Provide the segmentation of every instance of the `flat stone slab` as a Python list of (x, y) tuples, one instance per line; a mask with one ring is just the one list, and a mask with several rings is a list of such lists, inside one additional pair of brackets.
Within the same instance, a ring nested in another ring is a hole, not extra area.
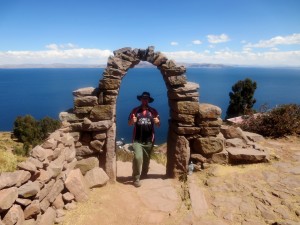
[(208, 211), (208, 204), (207, 204), (205, 196), (203, 192), (200, 188), (196, 183), (194, 179), (190, 178), (189, 181), (189, 191), (192, 209), (193, 212), (196, 217), (200, 217), (205, 215)]
[(226, 150), (229, 154), (228, 153), (230, 163), (253, 163), (264, 162), (268, 161), (268, 154), (264, 152), (259, 151), (254, 149), (248, 148), (236, 148), (228, 147), (230, 148), (226, 148)]

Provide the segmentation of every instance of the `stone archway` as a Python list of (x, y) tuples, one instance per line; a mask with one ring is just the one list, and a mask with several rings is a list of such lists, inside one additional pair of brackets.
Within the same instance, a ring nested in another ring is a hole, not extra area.
[(116, 156), (115, 152), (116, 132), (116, 104), (122, 79), (126, 74), (129, 69), (133, 68), (141, 61), (146, 61), (157, 67), (161, 73), (166, 86), (170, 113), (167, 146), (167, 164), (166, 175), (169, 177), (177, 177), (186, 172), (191, 155), (191, 149), (198, 149), (205, 153), (205, 145), (212, 145), (217, 146), (215, 152), (220, 152), (223, 148), (223, 144), (222, 140), (215, 137), (220, 131), (220, 127), (222, 120), (220, 118), (221, 112), (218, 108), (199, 104), (199, 84), (188, 82), (185, 74), (187, 69), (183, 66), (178, 66), (173, 60), (169, 60), (163, 53), (153, 51), (155, 47), (151, 46), (146, 49), (140, 49), (124, 48), (114, 51), (114, 56), (108, 57), (107, 67), (104, 69), (103, 76), (100, 80), (98, 88), (85, 88), (74, 91), (74, 110), (75, 118), (71, 124), (71, 131), (80, 131), (80, 143), (76, 150), (77, 156), (88, 154), (99, 154), (100, 167), (103, 167), (112, 182), (116, 180)]

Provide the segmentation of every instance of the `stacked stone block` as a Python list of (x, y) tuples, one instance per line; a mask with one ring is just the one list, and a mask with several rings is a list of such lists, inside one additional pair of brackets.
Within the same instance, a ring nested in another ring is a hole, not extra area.
[(103, 169), (99, 168), (99, 162), (97, 158), (87, 158), (79, 161), (76, 157), (76, 143), (78, 143), (79, 133), (75, 132), (70, 132), (70, 127), (67, 125), (51, 134), (44, 143), (33, 148), (27, 160), (18, 164), (18, 170), (13, 172), (4, 172), (0, 174), (0, 224), (10, 225), (11, 224), (48, 224), (59, 223), (63, 221), (64, 211), (76, 207), (75, 202), (86, 201), (88, 198), (89, 188), (98, 187), (104, 185), (108, 182), (109, 178)]

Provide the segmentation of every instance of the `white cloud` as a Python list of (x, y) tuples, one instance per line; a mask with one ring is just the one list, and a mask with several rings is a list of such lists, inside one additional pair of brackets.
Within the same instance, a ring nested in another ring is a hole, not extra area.
[[(268, 66), (296, 66), (300, 67), (300, 50), (290, 51), (281, 51), (275, 47), (263, 52), (252, 51), (252, 48), (244, 46), (241, 51), (234, 51), (228, 48), (225, 48), (221, 50), (214, 48), (199, 52), (193, 51), (184, 51), (164, 52), (169, 59), (172, 59), (178, 62), (195, 63), (216, 63), (236, 65)], [(50, 64), (54, 63), (87, 64), (106, 64), (109, 56), (114, 53), (110, 50), (79, 48), (71, 48), (74, 46), (68, 45), (63, 48), (61, 45), (53, 44), (48, 44), (46, 50), (40, 51), (0, 51), (0, 64)]]
[(279, 49), (275, 47), (274, 47), (269, 50), (273, 51), (279, 51)]
[[(55, 44), (50, 44), (45, 47), (49, 50), (39, 51), (0, 51), (0, 60), (1, 64), (41, 64), (64, 63), (69, 63), (92, 64), (102, 64), (107, 63), (107, 60), (110, 55), (113, 55), (113, 52), (109, 50), (91, 49), (80, 48), (64, 49), (60, 49), (59, 45)], [(71, 47), (66, 45), (64, 48)]]
[(261, 40), (257, 43), (254, 44), (250, 43), (246, 45), (246, 47), (263, 48), (270, 48), (274, 47), (278, 45), (285, 45), (300, 44), (300, 34), (291, 34), (293, 35), (283, 36), (277, 36), (272, 38), (268, 40)]
[(189, 51), (167, 52), (163, 52), (168, 58), (173, 59), (178, 62), (197, 63), (215, 63), (237, 65), (260, 66), (300, 66), (300, 51), (296, 51), (276, 52), (272, 51), (264, 52), (258, 52), (246, 51), (240, 52), (227, 49), (223, 50), (217, 51), (209, 53), (207, 51), (201, 52)]
[(203, 43), (199, 40), (193, 40), (192, 43), (196, 45), (199, 45)]
[(59, 48), (59, 46), (58, 45), (53, 43), (54, 44), (49, 44), (45, 46), (47, 49), (54, 50), (58, 50)]
[(229, 36), (225, 34), (220, 34), (222, 35), (207, 35), (208, 42), (215, 44), (220, 43), (226, 42), (230, 41), (230, 40)]
[(176, 46), (180, 44), (179, 43), (174, 41), (170, 43), (172, 46)]
[(252, 48), (248, 47), (243, 47), (243, 52), (248, 52), (252, 51)]
[(52, 50), (67, 49), (72, 49), (77, 48), (77, 45), (70, 43), (63, 44), (57, 45), (59, 44), (51, 43), (53, 44), (49, 44), (45, 46), (46, 48)]

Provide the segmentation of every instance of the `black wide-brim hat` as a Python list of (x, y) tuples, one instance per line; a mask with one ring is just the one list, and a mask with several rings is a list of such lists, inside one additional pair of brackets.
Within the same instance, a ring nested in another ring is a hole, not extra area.
[(137, 95), (137, 98), (139, 101), (143, 98), (148, 98), (149, 99), (149, 103), (153, 102), (154, 100), (150, 95), (150, 93), (148, 92), (144, 92), (140, 95)]

